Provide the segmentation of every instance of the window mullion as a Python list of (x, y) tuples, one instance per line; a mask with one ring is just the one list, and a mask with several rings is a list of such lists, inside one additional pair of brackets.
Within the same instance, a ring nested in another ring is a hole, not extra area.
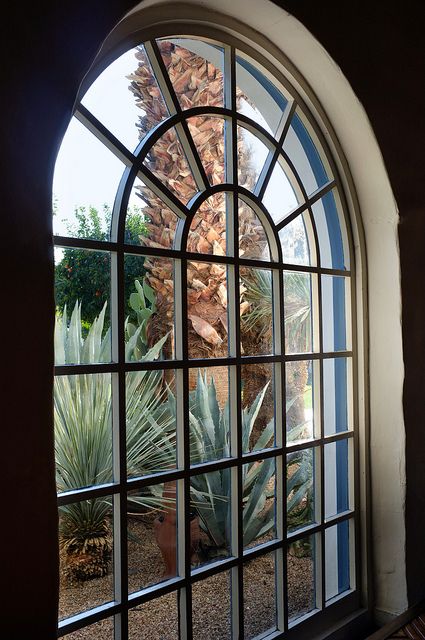
[[(114, 581), (114, 598), (118, 603), (123, 603), (123, 585), (122, 560), (124, 551), (124, 543), (121, 536), (122, 528), (121, 516), (123, 504), (122, 499), (122, 484), (120, 459), (122, 444), (120, 421), (120, 395), (121, 389), (120, 380), (122, 373), (111, 373), (112, 379), (111, 397), (112, 413), (112, 443), (113, 479), (120, 487), (119, 493), (113, 495), (113, 540), (114, 548), (113, 559)], [(119, 259), (116, 251), (111, 256), (111, 300), (110, 304), (111, 312), (111, 354), (113, 362), (119, 362), (120, 351), (119, 344), (119, 300), (118, 265)], [(114, 637), (119, 640), (123, 640), (122, 629), (122, 615), (119, 613), (114, 616)]]
[(188, 213), (187, 208), (182, 203), (146, 166), (142, 165), (139, 168), (137, 176), (156, 196), (180, 218), (185, 219)]
[(83, 125), (119, 159), (125, 166), (132, 166), (135, 161), (135, 156), (113, 135), (111, 131), (104, 126), (84, 105), (80, 103), (77, 108), (74, 114), (77, 120)]
[[(276, 535), (278, 539), (286, 541), (287, 524), (286, 507), (286, 410), (285, 367), (284, 358), (281, 362), (275, 364), (275, 447), (284, 447), (284, 453), (276, 458), (275, 479), (275, 501)], [(284, 286), (283, 271), (279, 270), (272, 273), (273, 283), (274, 351), (276, 355), (285, 356), (285, 325), (280, 319), (284, 317)], [(287, 628), (287, 544), (275, 551), (276, 563), (276, 587), (277, 629), (284, 632)]]

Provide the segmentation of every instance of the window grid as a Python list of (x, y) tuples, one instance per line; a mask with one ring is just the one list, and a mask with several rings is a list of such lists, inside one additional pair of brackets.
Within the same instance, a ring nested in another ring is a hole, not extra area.
[[(244, 638), (243, 569), (246, 561), (272, 551), (276, 554), (277, 590), (277, 631), (267, 637), (279, 637), (291, 627), (285, 590), (287, 575), (286, 547), (289, 543), (317, 533), (320, 540), (316, 560), (320, 565), (320, 583), (316, 584), (316, 608), (324, 610), (326, 606), (326, 563), (325, 530), (348, 520), (351, 528), (358, 515), (351, 497), (349, 510), (325, 520), (325, 487), (324, 446), (328, 443), (354, 440), (355, 432), (350, 430), (324, 437), (323, 360), (333, 358), (353, 358), (353, 350), (323, 352), (323, 320), (321, 275), (345, 276), (349, 281), (352, 271), (322, 268), (316, 228), (311, 206), (332, 189), (339, 188), (339, 179), (332, 180), (308, 196), (294, 166), (282, 149), (297, 103), (289, 102), (282, 117), (280, 137), (276, 140), (256, 123), (235, 110), (235, 48), (225, 45), (225, 108), (197, 107), (183, 111), (175, 94), (156, 43), (144, 43), (149, 59), (171, 115), (143, 139), (133, 156), (82, 104), (77, 107), (75, 116), (126, 165), (115, 203), (112, 222), (112, 241), (106, 242), (55, 236), (55, 246), (108, 250), (111, 254), (111, 295), (112, 359), (111, 364), (61, 365), (56, 367), (55, 375), (108, 372), (112, 374), (113, 418), (114, 483), (65, 492), (57, 497), (59, 506), (98, 496), (112, 495), (114, 516), (114, 561), (115, 603), (108, 603), (64, 621), (59, 626), (59, 637), (88, 624), (115, 615), (115, 638), (128, 638), (128, 609), (170, 592), (179, 590), (180, 633), (182, 638), (191, 639), (191, 585), (199, 580), (230, 569), (232, 586), (232, 637)], [(241, 415), (241, 365), (273, 363), (275, 370), (275, 406), (286, 407), (285, 364), (301, 360), (319, 361), (320, 425), (312, 439), (291, 445), (286, 442), (285, 418), (276, 410), (275, 423), (276, 442), (274, 448), (259, 452), (243, 453)], [(126, 362), (124, 350), (124, 258), (125, 254), (172, 257), (175, 261), (175, 317), (176, 357), (171, 361)], [(126, 465), (126, 372), (175, 368), (177, 393), (180, 403), (177, 420), (177, 449), (178, 469), (128, 480)], [(171, 480), (177, 481), (179, 499), (177, 505), (178, 520), (179, 576), (132, 594), (128, 593), (127, 568), (127, 520), (126, 503), (128, 491)], [(228, 264), (229, 318), (229, 358), (191, 360), (188, 356), (187, 307), (187, 265), (191, 260)], [(229, 392), (231, 411), (231, 457), (191, 467), (188, 423), (189, 405), (189, 369), (228, 365), (230, 374)], [(190, 561), (190, 477), (223, 468), (232, 468), (232, 545), (232, 557), (192, 569)], [(239, 296), (230, 293), (238, 290), (239, 270), (242, 266), (272, 270), (275, 331), (273, 355), (242, 356), (240, 347)], [(185, 222), (178, 249), (171, 250), (132, 246), (124, 243), (124, 227), (128, 196), (136, 175)], [(248, 462), (270, 459), (276, 460), (276, 539), (249, 549), (243, 549), (242, 510), (242, 466)], [(282, 317), (284, 294), (283, 271), (316, 273), (315, 324), (318, 328), (317, 351), (299, 354), (285, 354), (285, 324), (277, 320)], [(319, 482), (315, 489), (320, 495), (320, 521), (286, 534), (286, 454), (311, 448), (320, 461)], [(185, 207), (142, 163), (151, 147), (170, 126), (175, 126), (200, 192)], [(226, 211), (229, 226), (227, 238), (232, 250), (231, 255), (221, 256), (190, 253), (184, 250), (191, 221), (202, 200), (221, 191), (231, 194)], [(187, 125), (187, 119), (198, 114), (217, 114), (225, 119), (225, 163), (227, 184), (214, 187), (210, 186)], [(303, 201), (278, 224), (274, 224), (261, 201), (278, 158), (283, 157), (296, 179)], [(238, 234), (238, 196), (243, 196), (259, 215), (275, 244), (270, 262), (239, 257)], [(268, 145), (269, 153), (253, 193), (237, 185), (237, 125), (245, 125)], [(286, 264), (282, 261), (277, 232), (303, 214), (309, 218), (317, 254), (316, 266)]]

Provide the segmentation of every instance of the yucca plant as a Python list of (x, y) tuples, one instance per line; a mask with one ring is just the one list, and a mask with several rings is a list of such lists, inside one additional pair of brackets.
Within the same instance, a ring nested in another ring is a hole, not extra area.
[[(110, 374), (56, 376), (54, 390), (54, 405), (56, 472), (57, 487), (59, 492), (106, 483), (112, 481), (112, 394)], [(126, 387), (127, 449), (127, 470), (130, 477), (169, 468), (175, 463), (174, 420), (168, 409), (166, 394), (160, 372), (137, 371), (128, 374)], [(109, 518), (111, 511), (111, 501), (105, 497), (62, 506), (60, 516), (60, 544), (65, 556), (65, 563), (71, 576), (81, 579), (101, 576), (106, 573), (112, 544)], [(110, 361), (110, 329), (102, 337), (106, 304), (84, 339), (81, 327), (81, 306), (77, 301), (68, 324), (66, 307), (62, 316), (57, 316), (55, 330), (55, 352), (56, 364), (84, 364)], [(155, 495), (151, 492), (128, 499), (138, 506), (162, 506), (163, 500), (159, 486)], [(126, 343), (126, 359), (132, 359), (133, 350), (138, 344), (142, 327), (138, 327)], [(160, 355), (166, 336), (146, 352), (142, 359), (154, 360)]]

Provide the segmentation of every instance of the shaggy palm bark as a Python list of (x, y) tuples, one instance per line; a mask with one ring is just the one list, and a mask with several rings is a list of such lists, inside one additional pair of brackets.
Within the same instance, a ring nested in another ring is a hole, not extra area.
[[(227, 293), (226, 268), (218, 263), (190, 262), (187, 275), (188, 288), (189, 354), (190, 358), (209, 357), (228, 356), (227, 317)], [(160, 41), (158, 45), (179, 102), (184, 109), (200, 105), (223, 106), (223, 80), (221, 71), (201, 57), (182, 47), (167, 41)], [(197, 190), (182, 148), (173, 129), (169, 131), (151, 148), (146, 166), (173, 192), (186, 204)], [(205, 253), (212, 256), (226, 254), (226, 210), (225, 197), (222, 193), (211, 196), (201, 207), (192, 223), (187, 246), (188, 251)], [(223, 119), (206, 116), (198, 116), (188, 119), (189, 128), (210, 185), (225, 183)], [(172, 263), (150, 257), (145, 260), (148, 281), (155, 291), (158, 312), (150, 321), (150, 338), (153, 342), (173, 329), (173, 309), (174, 301)], [(141, 138), (168, 115), (143, 49), (139, 49), (137, 56), (139, 61), (138, 68), (130, 77), (132, 92), (146, 115), (140, 116), (139, 126)], [(148, 219), (146, 237), (141, 237), (141, 242), (149, 247), (172, 248), (178, 219), (146, 186), (140, 186), (138, 194), (144, 202), (143, 212)], [(239, 209), (239, 244), (245, 256), (249, 258), (252, 248), (258, 253), (258, 247), (267, 247), (264, 231), (249, 207), (241, 203)], [(243, 137), (238, 137), (239, 183), (251, 190), (254, 185), (255, 175), (251, 159), (251, 151)], [(221, 405), (227, 398), (227, 381), (220, 390), (220, 382), (216, 379)], [(257, 337), (254, 331), (242, 336), (242, 349), (245, 341), (256, 344)], [(250, 391), (248, 402), (262, 387), (260, 375), (254, 389)], [(238, 89), (237, 104), (248, 99)], [(196, 383), (196, 373), (191, 380), (192, 388)], [(249, 306), (242, 301), (241, 312)], [(171, 357), (171, 341), (166, 356)]]

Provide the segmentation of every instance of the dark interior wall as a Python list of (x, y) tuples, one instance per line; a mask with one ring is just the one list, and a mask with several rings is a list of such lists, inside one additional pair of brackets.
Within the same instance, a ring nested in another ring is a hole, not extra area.
[[(49, 2), (10, 4), (2, 11), (1, 58), (2, 62), (1, 105), (2, 173), (1, 177), (2, 233), (2, 354), (3, 362), (1, 383), (3, 444), (1, 448), (2, 491), (2, 577), (1, 636), (7, 638), (53, 638), (55, 634), (57, 593), (57, 536), (54, 485), (51, 386), (52, 382), (53, 286), (50, 199), (51, 179), (56, 152), (68, 121), (79, 84), (93, 56), (110, 29), (135, 2), (131, 0), (53, 0)], [(422, 399), (425, 395), (425, 377), (423, 373), (425, 298), (422, 282), (425, 274), (421, 251), (425, 228), (424, 166), (422, 156), (425, 139), (425, 47), (423, 43), (424, 10), (422, 1), (392, 2), (359, 2), (287, 0), (278, 3), (292, 13), (314, 34), (340, 66), (367, 111), (382, 150), (401, 215), (400, 235), (403, 297), (403, 331), (406, 378), (404, 398), (407, 439), (407, 560), (409, 599), (411, 604), (425, 595), (425, 559), (421, 553), (425, 514), (424, 458), (425, 452)]]
[(0, 637), (9, 640), (48, 640), (56, 637), (58, 587), (57, 522), (54, 476), (52, 395), (53, 333), (54, 316), (51, 214), (51, 181), (57, 149), (70, 117), (78, 85), (103, 39), (125, 11), (134, 3), (122, 1), (30, 2), (9, 3), (2, 13), (0, 45), (1, 49), (1, 117), (0, 122), (2, 159), (0, 183), (1, 199), (1, 322), (1, 428), (3, 432), (1, 451), (1, 567), (2, 597), (0, 607)]
[(425, 237), (425, 157), (425, 3), (421, 0), (408, 0), (404, 3), (383, 0), (355, 1), (275, 0), (276, 4), (285, 8), (310, 30), (341, 68), (367, 113), (382, 153), (399, 211), (400, 219), (399, 234), (401, 265), (403, 346), (405, 376), (403, 401), (406, 433), (406, 562), (408, 601), (412, 604), (425, 597), (425, 556), (422, 552), (425, 526), (425, 417), (423, 400), (425, 396), (425, 254), (423, 249)]

